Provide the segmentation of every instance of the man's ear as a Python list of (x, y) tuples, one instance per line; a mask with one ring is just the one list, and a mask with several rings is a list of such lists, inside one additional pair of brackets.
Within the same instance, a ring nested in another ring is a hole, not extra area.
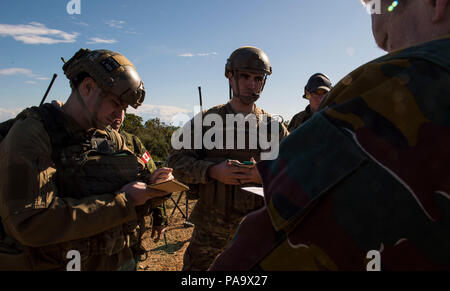
[(80, 84), (78, 89), (81, 95), (84, 96), (90, 96), (98, 86), (97, 85), (95, 81), (90, 77), (86, 77)]
[(447, 9), (448, 9), (449, 0), (425, 0), (426, 4), (430, 6), (433, 10), (432, 17), (432, 22), (435, 23), (440, 22), (445, 19)]

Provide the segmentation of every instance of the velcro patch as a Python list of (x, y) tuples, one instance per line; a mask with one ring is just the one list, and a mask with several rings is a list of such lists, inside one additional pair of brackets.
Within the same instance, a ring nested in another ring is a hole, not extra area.
[(111, 72), (115, 70), (120, 67), (120, 64), (111, 56), (100, 62), (103, 67), (109, 72)]
[(141, 159), (146, 165), (149, 161), (150, 163), (151, 157), (150, 155), (147, 150), (146, 153), (143, 154), (141, 158)]

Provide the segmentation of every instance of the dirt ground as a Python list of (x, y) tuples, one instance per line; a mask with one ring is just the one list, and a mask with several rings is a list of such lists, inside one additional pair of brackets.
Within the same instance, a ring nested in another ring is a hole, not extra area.
[[(139, 271), (180, 271), (183, 264), (183, 255), (188, 245), (194, 228), (188, 226), (185, 219), (179, 210), (174, 206), (174, 202), (170, 199), (165, 202), (166, 208), (166, 213), (169, 220), (165, 233), (165, 238), (163, 234), (158, 242), (156, 242), (151, 238), (151, 232), (150, 219), (145, 220), (147, 229), (144, 234), (143, 239), (143, 246), (149, 251), (147, 259), (144, 261), (139, 263), (138, 268)], [(179, 207), (185, 215), (186, 211), (186, 196), (183, 194), (178, 204)], [(196, 201), (189, 200), (188, 207), (188, 216), (190, 216), (191, 212), (195, 205)], [(171, 196), (176, 202), (179, 197), (180, 193), (175, 193)]]

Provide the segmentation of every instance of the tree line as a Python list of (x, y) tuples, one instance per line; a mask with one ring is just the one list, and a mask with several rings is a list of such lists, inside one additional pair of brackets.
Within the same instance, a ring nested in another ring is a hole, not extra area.
[(133, 114), (126, 113), (124, 121), (121, 130), (128, 132), (128, 133), (136, 135), (142, 142), (151, 155), (154, 161), (164, 162), (172, 150), (171, 143), (171, 136), (178, 127), (172, 126), (161, 122), (159, 118), (156, 118), (148, 120), (144, 123), (143, 118)]
[[(143, 143), (155, 162), (164, 162), (172, 150), (171, 143), (171, 136), (179, 127), (172, 126), (161, 122), (159, 118), (156, 118), (148, 120), (144, 123), (143, 118), (133, 114), (126, 113), (124, 121), (122, 126), (122, 130), (137, 136)], [(287, 128), (289, 121), (282, 121)]]

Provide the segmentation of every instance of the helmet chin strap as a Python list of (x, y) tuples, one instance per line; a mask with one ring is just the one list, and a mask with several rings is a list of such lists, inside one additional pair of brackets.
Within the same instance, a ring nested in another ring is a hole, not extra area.
[(107, 124), (101, 124), (97, 117), (100, 108), (104, 97), (106, 94), (103, 90), (98, 94), (96, 102), (94, 109), (94, 112), (91, 112), (81, 96), (78, 89), (77, 88), (75, 92), (78, 100), (83, 110), (82, 111), (85, 116), (89, 126), (91, 128), (103, 129), (107, 127)]
[(230, 99), (232, 99), (232, 97), (236, 97), (241, 100), (241, 102), (247, 105), (249, 105), (257, 101), (262, 93), (263, 90), (267, 79), (267, 75), (265, 75), (263, 84), (261, 89), (260, 92), (257, 92), (250, 96), (244, 96), (240, 94), (239, 81), (238, 71), (233, 71), (233, 76), (235, 81), (237, 94), (234, 94), (233, 89), (232, 91), (231, 85), (229, 86), (230, 90)]

